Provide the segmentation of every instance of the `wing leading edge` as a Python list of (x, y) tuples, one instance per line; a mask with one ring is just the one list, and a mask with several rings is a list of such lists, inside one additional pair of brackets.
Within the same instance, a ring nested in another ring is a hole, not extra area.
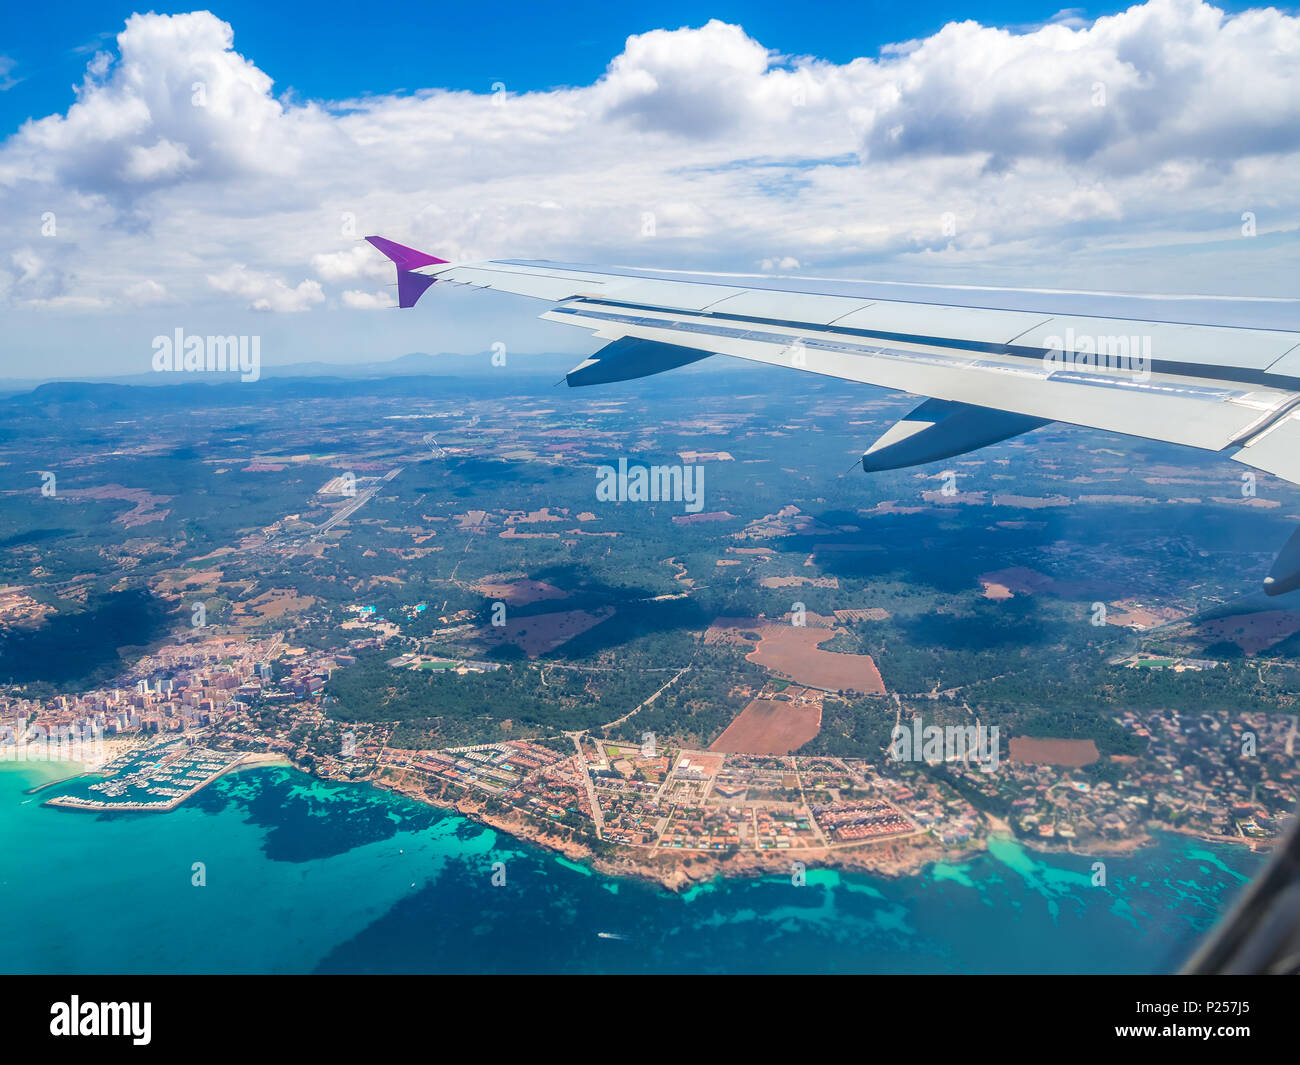
[[(608, 343), (566, 376), (572, 387), (653, 375), (718, 353), (925, 396), (928, 400), (889, 430), (862, 457), (866, 471), (925, 463), (970, 451), (1054, 421), (1212, 450), (1300, 485), (1300, 302), (954, 288), (817, 279), (694, 274), (515, 260), (451, 263), (380, 238), (367, 238), (397, 264), (402, 307), (412, 306), (435, 281), (498, 290), (551, 302), (542, 319), (585, 328)], [(1279, 557), (1264, 589), (1274, 595), (1300, 586), (1300, 543)]]

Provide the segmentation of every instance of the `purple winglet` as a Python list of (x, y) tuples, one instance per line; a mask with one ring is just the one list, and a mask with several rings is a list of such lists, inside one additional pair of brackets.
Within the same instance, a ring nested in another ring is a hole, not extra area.
[(399, 268), (397, 272), (398, 282), (399, 308), (406, 308), (413, 307), (428, 288), (435, 283), (436, 278), (423, 275)]
[(397, 268), (399, 308), (412, 308), (426, 291), (437, 279), (411, 272), (421, 267), (446, 263), (448, 261), (400, 244), (379, 236), (368, 236), (364, 238), (393, 261)]
[(364, 238), (393, 261), (400, 270), (412, 270), (425, 266), (445, 263), (449, 260), (442, 259), (378, 236), (368, 236)]

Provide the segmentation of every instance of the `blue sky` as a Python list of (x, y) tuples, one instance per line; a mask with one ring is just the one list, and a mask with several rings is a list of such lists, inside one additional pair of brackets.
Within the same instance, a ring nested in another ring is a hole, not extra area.
[[(777, 0), (616, 4), (611, 2), (452, 4), (388, 4), (360, 16), (343, 13), (343, 5), (266, 2), (225, 2), (206, 8), (236, 28), (238, 49), (274, 72), (278, 92), (292, 91), (313, 99), (337, 99), (439, 86), (483, 92), (499, 80), (518, 92), (594, 82), (628, 36), (659, 28), (697, 27), (712, 18), (741, 25), (755, 38), (784, 54), (815, 55), (840, 63), (876, 52), (882, 45), (930, 35), (948, 22), (972, 18), (992, 26), (1044, 23), (1062, 9), (1057, 4), (1018, 0), (990, 3), (966, 0), (902, 4), (888, 0), (808, 4)], [(66, 109), (90, 55), (110, 45), (133, 8), (86, 0), (59, 3), (55, 22), (45, 12), (28, 19), (7, 18), (0, 52), (14, 62), (8, 76), (20, 81), (0, 96), (0, 128), (9, 133), (25, 120)], [(1079, 9), (1090, 18), (1125, 10), (1126, 4), (1105, 4)], [(193, 5), (161, 5), (138, 9), (174, 14), (198, 9)], [(1247, 5), (1221, 4), (1228, 11)]]
[(436, 285), (412, 313), (392, 310), (391, 267), (360, 237), (375, 232), (455, 260), (514, 257), (668, 268), (1019, 287), (1294, 297), (1300, 294), (1300, 19), (1290, 12), (1175, 0), (1082, 10), (1017, 3), (714, 4), (428, 5), (350, 15), (322, 6), (231, 3), (214, 12), (173, 8), (138, 14), (77, 1), (5, 26), (0, 64), (0, 378), (148, 373), (153, 337), (185, 332), (262, 335), (264, 363), (373, 361), (416, 351), (588, 351), (598, 344), (584, 333), (538, 322), (535, 302), (462, 296)]

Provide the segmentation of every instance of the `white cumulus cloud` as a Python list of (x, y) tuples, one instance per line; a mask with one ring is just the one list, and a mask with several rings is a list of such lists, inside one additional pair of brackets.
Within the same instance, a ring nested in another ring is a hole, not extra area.
[(359, 290), (346, 290), (341, 293), (341, 300), (344, 306), (353, 309), (369, 310), (393, 308), (397, 303), (387, 292), (367, 292)]
[[(131, 15), (111, 46), (100, 47), (65, 110), (26, 123), (0, 143), (0, 297), (34, 335), (55, 337), (41, 313), (69, 297), (130, 309), (159, 277), (173, 302), (286, 311), (376, 306), (393, 268), (359, 237), (377, 232), (447, 258), (518, 257), (702, 269), (795, 271), (919, 281), (1293, 294), (1300, 225), (1300, 18), (1274, 7), (1227, 13), (1202, 0), (1151, 0), (1095, 21), (1070, 8), (1041, 25), (1009, 28), (963, 22), (846, 62), (779, 54), (740, 26), (719, 22), (633, 35), (593, 83), (544, 91), (472, 93), (428, 85), (410, 93), (318, 102), (276, 93), (276, 54), (244, 55), (232, 26), (209, 12)], [(370, 337), (337, 314), (339, 344)], [(35, 240), (38, 218), (56, 213), (58, 237)], [(1245, 212), (1255, 215), (1258, 239), (1240, 236)], [(420, 306), (448, 297), (436, 290)]]
[(221, 292), (233, 294), (250, 301), (251, 309), (284, 312), (301, 312), (309, 309), (311, 305), (322, 302), (324, 297), (320, 282), (308, 279), (292, 288), (280, 278), (258, 271), (248, 269), (242, 264), (235, 264), (220, 273), (207, 275), (207, 281), (215, 289)]

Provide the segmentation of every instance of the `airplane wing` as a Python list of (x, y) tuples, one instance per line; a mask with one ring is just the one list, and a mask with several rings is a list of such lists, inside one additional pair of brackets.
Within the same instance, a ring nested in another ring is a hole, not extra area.
[[(870, 471), (922, 464), (970, 451), (1055, 421), (1210, 450), (1300, 485), (1300, 300), (1179, 297), (971, 288), (763, 276), (717, 275), (514, 260), (448, 262), (379, 237), (366, 238), (398, 266), (399, 306), (411, 307), (435, 281), (510, 292), (550, 303), (541, 318), (587, 329), (608, 343), (566, 375), (571, 387), (636, 379), (718, 354), (856, 381), (928, 398), (865, 451), (862, 467)], [(1300, 587), (1300, 530), (1279, 555), (1264, 587), (1273, 596)]]

